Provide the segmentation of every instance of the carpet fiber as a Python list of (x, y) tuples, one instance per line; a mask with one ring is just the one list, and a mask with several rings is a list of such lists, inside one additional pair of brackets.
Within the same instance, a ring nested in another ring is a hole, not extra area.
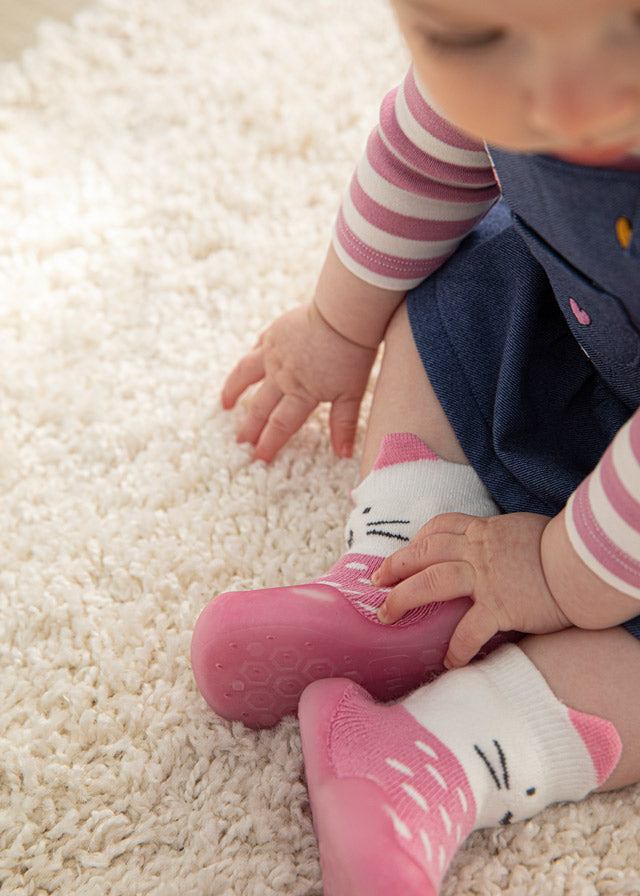
[[(239, 415), (221, 412), (217, 395), (226, 372), (274, 315), (308, 295), (320, 265), (336, 206), (385, 89), (402, 76), (406, 60), (386, 6), (371, 0), (99, 0), (69, 26), (47, 24), (21, 61), (0, 68), (0, 888), (3, 895), (320, 896), (322, 890), (295, 720), (287, 719), (274, 731), (255, 733), (215, 718), (197, 694), (188, 663), (190, 632), (200, 608), (217, 591), (299, 581), (323, 571), (336, 558), (356, 464), (332, 459), (322, 409), (272, 466), (248, 464), (249, 452), (233, 442)], [(472, 836), (445, 881), (444, 896), (468, 894), (637, 894), (640, 890), (640, 790), (632, 789), (572, 806), (553, 807), (529, 823)]]

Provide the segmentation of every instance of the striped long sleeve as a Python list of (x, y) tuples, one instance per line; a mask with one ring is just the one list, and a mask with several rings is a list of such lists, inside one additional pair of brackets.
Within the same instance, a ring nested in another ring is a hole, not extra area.
[(633, 597), (640, 599), (640, 409), (621, 429), (595, 469), (581, 484), (571, 497), (567, 506), (566, 523), (570, 540), (578, 554), (588, 567), (605, 582)]
[(379, 124), (372, 134), (341, 205), (334, 231), (334, 247), (344, 265), (363, 280), (384, 288), (405, 290), (415, 286), (440, 266), (496, 201), (500, 193), (486, 148), (457, 131), (432, 108), (423, 89), (411, 69), (402, 84), (386, 96), (381, 107)]

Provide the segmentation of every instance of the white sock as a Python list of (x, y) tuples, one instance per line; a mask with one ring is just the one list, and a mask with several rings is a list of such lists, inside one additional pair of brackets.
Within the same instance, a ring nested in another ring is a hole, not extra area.
[[(380, 810), (392, 821), (397, 843), (425, 872), (432, 885), (438, 886), (454, 853), (471, 831), (529, 818), (552, 802), (582, 799), (608, 778), (618, 762), (622, 745), (615, 727), (607, 720), (569, 708), (558, 700), (541, 674), (518, 646), (505, 645), (481, 661), (445, 674), (392, 706), (379, 705), (353, 683), (344, 688), (338, 707), (322, 735), (328, 755), (324, 762), (338, 780), (369, 779), (380, 788)], [(330, 682), (319, 683), (311, 688), (331, 687)], [(302, 734), (308, 737), (308, 720)]]
[(394, 433), (384, 437), (372, 471), (353, 491), (354, 508), (348, 519), (345, 534), (349, 551), (385, 557), (416, 536), (419, 530), (428, 520), (441, 513), (456, 511), (478, 516), (489, 516), (501, 512), (472, 467), (443, 460), (415, 435), (408, 433)]
[[(372, 471), (353, 491), (354, 508), (349, 516), (345, 531), (348, 552), (325, 574), (315, 581), (336, 586), (358, 610), (373, 621), (378, 622), (376, 612), (384, 601), (388, 590), (376, 588), (371, 582), (371, 577), (384, 558), (411, 540), (428, 520), (440, 513), (455, 511), (480, 516), (489, 516), (500, 512), (487, 490), (471, 466), (452, 463), (441, 459), (418, 437), (409, 433), (395, 433), (385, 436)], [(410, 611), (396, 625), (411, 624), (430, 612), (429, 608), (421, 607)]]
[(611, 770), (612, 741), (619, 748), (619, 741), (610, 723), (568, 708), (557, 699), (542, 675), (519, 647), (506, 645), (482, 661), (448, 673), (431, 686), (420, 689), (402, 702), (406, 710), (454, 753), (466, 773), (477, 807), (475, 829), (526, 819), (551, 802), (582, 799), (602, 782), (603, 768), (607, 777)]

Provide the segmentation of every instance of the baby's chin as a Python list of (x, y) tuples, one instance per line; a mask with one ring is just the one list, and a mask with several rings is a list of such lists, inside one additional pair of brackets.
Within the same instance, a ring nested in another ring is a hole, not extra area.
[(640, 145), (640, 141), (629, 140), (607, 145), (588, 145), (569, 147), (545, 146), (524, 141), (519, 143), (508, 144), (504, 142), (487, 140), (488, 147), (495, 146), (509, 152), (519, 153), (525, 155), (542, 155), (579, 165), (594, 167), (611, 167), (623, 164), (631, 159), (636, 158), (634, 154)]
[(555, 157), (575, 164), (595, 167), (616, 165), (625, 162), (631, 154), (634, 146), (630, 141), (616, 146), (557, 151), (550, 153)]

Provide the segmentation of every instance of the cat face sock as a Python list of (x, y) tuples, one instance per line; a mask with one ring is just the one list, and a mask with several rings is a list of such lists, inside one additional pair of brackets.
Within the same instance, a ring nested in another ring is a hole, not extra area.
[(324, 892), (329, 896), (435, 896), (453, 854), (471, 831), (527, 819), (552, 802), (581, 799), (607, 779), (619, 759), (622, 744), (614, 727), (609, 721), (571, 709), (559, 702), (540, 673), (517, 646), (504, 645), (482, 661), (445, 674), (394, 706), (380, 706), (356, 684), (342, 680), (315, 682), (302, 694), (299, 712), (306, 772), (322, 863)]
[(239, 720), (251, 727), (268, 727), (295, 710), (304, 687), (315, 679), (341, 676), (357, 681), (381, 701), (401, 696), (443, 670), (442, 663), (451, 633), (470, 602), (466, 599), (415, 608), (393, 626), (381, 626), (375, 614), (387, 592), (374, 587), (370, 579), (385, 557), (412, 539), (424, 523), (437, 514), (454, 510), (481, 516), (495, 514), (499, 510), (471, 467), (443, 461), (413, 434), (402, 433), (385, 436), (373, 469), (352, 494), (354, 506), (346, 526), (346, 553), (326, 574), (307, 584), (221, 594), (207, 605), (197, 621), (191, 645), (192, 668), (200, 690), (211, 707), (225, 718)]
[[(345, 533), (347, 552), (329, 572), (315, 581), (337, 586), (346, 598), (368, 619), (377, 620), (376, 611), (383, 604), (387, 591), (372, 586), (371, 577), (384, 558), (412, 540), (427, 521), (438, 514), (455, 510), (478, 516), (490, 516), (500, 511), (471, 467), (442, 460), (413, 434), (390, 434), (384, 438), (372, 471), (352, 493), (354, 507), (347, 522)], [(436, 604), (409, 611), (396, 625), (406, 625), (431, 614)]]

